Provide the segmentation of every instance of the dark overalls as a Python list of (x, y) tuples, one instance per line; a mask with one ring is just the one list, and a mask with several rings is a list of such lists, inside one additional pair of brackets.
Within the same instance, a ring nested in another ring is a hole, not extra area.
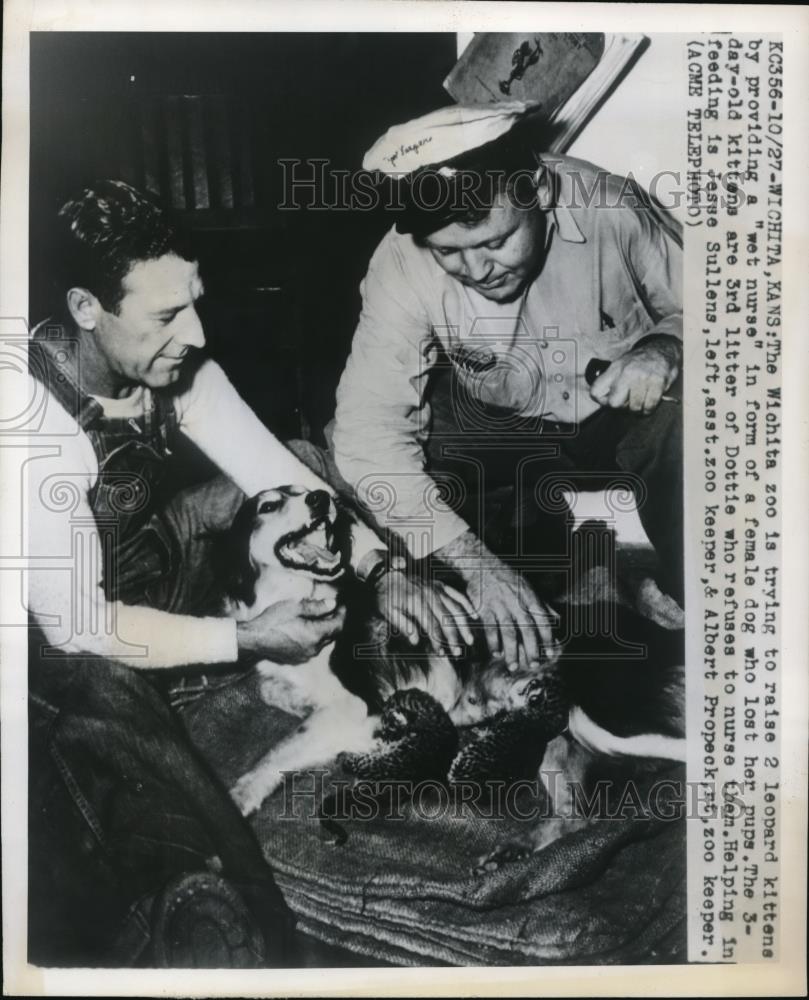
[[(31, 627), (29, 649), (29, 961), (44, 965), (119, 965), (154, 964), (150, 949), (150, 911), (163, 886), (183, 872), (207, 871), (220, 873), (236, 886), (268, 935), (268, 953), (274, 963), (289, 964), (290, 916), (254, 836), (222, 787), (189, 741), (165, 695), (166, 672), (139, 671), (99, 657), (52, 655), (37, 627)], [(104, 549), (104, 587), (107, 598), (191, 614), (205, 602), (206, 581), (195, 587), (194, 568), (204, 576), (209, 530), (228, 526), (243, 497), (235, 487), (203, 487), (183, 503), (167, 503), (167, 469), (177, 428), (171, 395), (154, 391), (152, 411), (140, 420), (107, 419), (98, 403), (82, 393), (77, 380), (77, 342), (58, 327), (37, 332), (30, 344), (30, 370), (77, 421), (88, 436), (98, 457), (99, 479), (89, 498)], [(168, 672), (180, 686), (187, 679)]]

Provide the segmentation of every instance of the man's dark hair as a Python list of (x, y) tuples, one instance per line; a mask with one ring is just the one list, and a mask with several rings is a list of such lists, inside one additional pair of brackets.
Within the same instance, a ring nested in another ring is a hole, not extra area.
[(57, 268), (61, 297), (70, 287), (82, 287), (93, 293), (107, 312), (116, 312), (124, 295), (123, 280), (135, 263), (157, 259), (169, 253), (190, 261), (196, 259), (185, 236), (172, 226), (159, 206), (134, 188), (120, 180), (102, 180), (83, 190), (78, 196), (67, 201), (58, 212)]

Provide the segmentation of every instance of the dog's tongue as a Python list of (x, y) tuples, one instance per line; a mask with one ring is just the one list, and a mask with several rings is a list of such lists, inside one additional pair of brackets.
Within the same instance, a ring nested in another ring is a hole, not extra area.
[(334, 568), (340, 561), (340, 552), (332, 552), (328, 545), (328, 537), (325, 527), (321, 525), (313, 531), (296, 541), (292, 548), (296, 560), (308, 565), (328, 570)]
[(331, 551), (329, 533), (324, 523), (300, 537), (291, 539), (279, 547), (279, 554), (293, 568), (303, 569), (333, 577), (340, 571), (342, 556), (340, 551)]
[(340, 561), (340, 554), (331, 552), (328, 548), (314, 543), (311, 535), (300, 540), (295, 544), (294, 549), (295, 554), (298, 559), (309, 564), (325, 565), (328, 569), (334, 566)]

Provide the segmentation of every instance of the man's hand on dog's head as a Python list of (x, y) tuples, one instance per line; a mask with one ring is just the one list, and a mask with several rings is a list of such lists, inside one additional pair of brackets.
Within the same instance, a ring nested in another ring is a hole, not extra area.
[(345, 609), (337, 605), (335, 598), (330, 597), (323, 599), (285, 600), (272, 605), (255, 618), (237, 625), (237, 638), (240, 654), (259, 659), (267, 659), (277, 663), (298, 664), (306, 662), (315, 656), (338, 635), (344, 623)]

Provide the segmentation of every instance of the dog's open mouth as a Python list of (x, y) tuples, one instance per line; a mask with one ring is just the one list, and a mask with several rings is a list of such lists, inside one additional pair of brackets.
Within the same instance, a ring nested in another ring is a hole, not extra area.
[(327, 577), (334, 577), (342, 571), (342, 555), (337, 546), (334, 528), (328, 518), (323, 517), (295, 532), (288, 533), (276, 542), (275, 553), (281, 564), (291, 569), (304, 570)]

